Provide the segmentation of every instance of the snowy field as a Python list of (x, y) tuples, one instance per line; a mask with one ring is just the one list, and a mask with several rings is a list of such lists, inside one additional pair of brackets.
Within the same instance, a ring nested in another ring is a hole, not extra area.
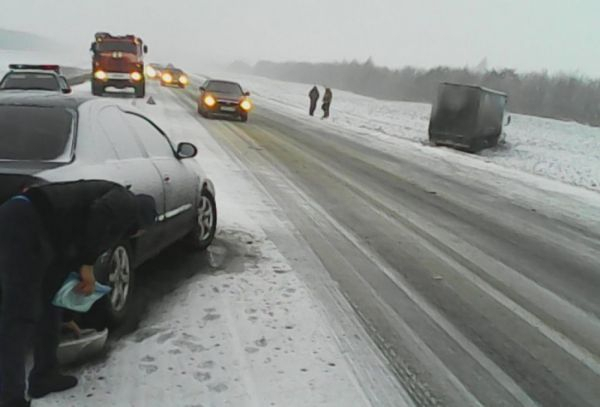
[(90, 54), (82, 50), (84, 52), (75, 52), (55, 53), (45, 53), (41, 51), (24, 51), (6, 50), (0, 49), (0, 74), (8, 70), (8, 65), (13, 63), (34, 64), (55, 64), (85, 69), (89, 69), (91, 62)]
[[(507, 128), (507, 145), (483, 152), (466, 160), (473, 158), (590, 189), (600, 190), (600, 129), (569, 122), (512, 114), (512, 122)], [(369, 144), (377, 144), (385, 150), (392, 152), (399, 146), (398, 141), (406, 140), (423, 144), (427, 144), (427, 130), (431, 108), (430, 104), (383, 101), (334, 89), (331, 117), (327, 126), (351, 130)], [(255, 76), (208, 73), (215, 77), (236, 77), (257, 102), (265, 106), (306, 119), (319, 120), (308, 116), (308, 92), (313, 85), (279, 81)], [(465, 155), (459, 152), (452, 152), (456, 159), (463, 160)], [(320, 90), (322, 96), (324, 90), (321, 85)], [(443, 147), (435, 150), (449, 150)]]

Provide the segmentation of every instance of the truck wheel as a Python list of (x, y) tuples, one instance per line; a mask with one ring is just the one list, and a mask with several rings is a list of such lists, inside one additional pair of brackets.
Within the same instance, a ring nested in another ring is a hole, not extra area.
[(241, 122), (247, 122), (248, 118), (248, 114), (246, 113), (244, 114), (240, 114), (240, 118)]
[(97, 302), (90, 311), (85, 319), (89, 321), (95, 328), (114, 327), (122, 323), (125, 319), (132, 300), (134, 284), (134, 272), (131, 251), (129, 244), (125, 243), (121, 243), (104, 255), (95, 267), (95, 272), (97, 281), (112, 288), (111, 292)]
[(142, 84), (135, 87), (135, 97), (138, 98), (144, 98), (145, 96), (145, 84)]
[(217, 221), (217, 210), (214, 196), (207, 189), (203, 189), (196, 210), (196, 215), (194, 218), (194, 224), (192, 229), (186, 238), (187, 241), (192, 248), (199, 250), (205, 250), (212, 242), (216, 233)]
[(92, 94), (95, 96), (101, 96), (104, 92), (104, 87), (100, 84), (99, 84), (92, 82)]

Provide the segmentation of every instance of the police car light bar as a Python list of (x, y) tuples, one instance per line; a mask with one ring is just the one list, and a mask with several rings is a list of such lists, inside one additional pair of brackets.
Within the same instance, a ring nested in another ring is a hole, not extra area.
[(60, 67), (59, 65), (47, 64), (42, 65), (20, 64), (10, 64), (8, 69), (15, 70), (42, 70), (53, 71), (57, 73), (60, 73)]

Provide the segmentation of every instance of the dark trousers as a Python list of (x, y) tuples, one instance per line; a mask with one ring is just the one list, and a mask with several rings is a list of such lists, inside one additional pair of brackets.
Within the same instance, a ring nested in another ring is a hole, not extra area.
[(310, 103), (309, 114), (310, 116), (314, 116), (314, 113), (316, 109), (318, 100), (316, 99), (311, 99)]
[(39, 216), (29, 201), (11, 200), (0, 206), (0, 275), (0, 282), (2, 302), (0, 313), (0, 402), (23, 398), (25, 393), (25, 363), (27, 351), (33, 345), (34, 366), (30, 374), (30, 382), (55, 370), (58, 365), (56, 354), (58, 345), (61, 319), (59, 309), (50, 304), (52, 297), (45, 287), (52, 259), (52, 252)]
[(330, 103), (323, 103), (322, 106), (323, 114), (323, 118), (328, 118), (330, 113)]

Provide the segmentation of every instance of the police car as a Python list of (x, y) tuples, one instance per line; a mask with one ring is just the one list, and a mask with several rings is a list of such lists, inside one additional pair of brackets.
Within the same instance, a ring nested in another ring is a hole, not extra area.
[(60, 72), (60, 67), (57, 65), (38, 65), (16, 64), (9, 64), (10, 71), (4, 76), (0, 82), (0, 90), (32, 90), (58, 92), (66, 94), (71, 93), (71, 89), (65, 77)]

